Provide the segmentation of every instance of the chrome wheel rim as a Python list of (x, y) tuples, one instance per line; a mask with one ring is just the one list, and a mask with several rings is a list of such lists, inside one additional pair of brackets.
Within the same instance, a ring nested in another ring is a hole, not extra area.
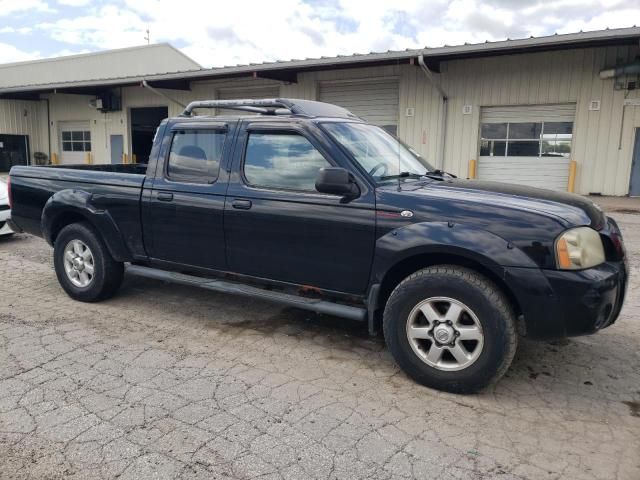
[(413, 351), (421, 361), (436, 369), (444, 371), (458, 371), (469, 367), (478, 359), (483, 349), (484, 341), (482, 326), (474, 312), (462, 302), (448, 297), (432, 297), (418, 303), (411, 311), (406, 326), (407, 338)]
[(93, 279), (95, 270), (94, 259), (92, 252), (86, 244), (80, 240), (75, 239), (70, 241), (66, 246), (64, 250), (64, 268), (67, 276), (71, 283), (77, 287), (84, 288), (90, 285)]

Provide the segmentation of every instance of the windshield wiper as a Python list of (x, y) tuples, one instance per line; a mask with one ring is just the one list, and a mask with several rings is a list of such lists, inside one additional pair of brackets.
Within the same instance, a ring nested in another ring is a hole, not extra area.
[(426, 176), (435, 176), (442, 177), (446, 175), (452, 178), (457, 178), (457, 176), (453, 174), (439, 169), (434, 169), (436, 170), (428, 171), (423, 175)]
[(420, 174), (404, 171), (398, 174), (394, 175), (388, 175), (382, 176), (378, 179), (381, 181), (394, 179), (407, 178), (420, 178), (424, 176)]

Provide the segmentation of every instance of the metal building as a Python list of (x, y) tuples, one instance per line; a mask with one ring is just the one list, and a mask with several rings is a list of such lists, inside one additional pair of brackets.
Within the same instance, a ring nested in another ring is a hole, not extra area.
[(525, 39), (316, 59), (296, 60), (202, 70), (183, 57), (170, 65), (163, 63), (164, 72), (132, 70), (118, 74), (58, 78), (43, 72), (39, 77), (44, 83), (30, 85), (27, 80), (9, 85), (0, 84), (0, 134), (11, 133), (28, 136), (30, 163), (38, 162), (33, 153), (39, 151), (61, 163), (145, 161), (153, 131), (162, 117), (179, 113), (183, 105), (194, 99), (290, 97), (321, 100), (342, 105), (365, 119), (398, 135), (434, 164), (460, 176), (512, 182), (554, 189), (608, 195), (640, 195), (640, 27)]

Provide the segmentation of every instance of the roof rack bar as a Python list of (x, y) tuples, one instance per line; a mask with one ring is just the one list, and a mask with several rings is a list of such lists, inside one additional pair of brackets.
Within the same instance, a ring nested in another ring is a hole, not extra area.
[(212, 100), (194, 101), (188, 104), (180, 116), (191, 116), (193, 110), (200, 108), (222, 108), (240, 110), (266, 114), (276, 114), (278, 109), (285, 109), (289, 113), (296, 113), (292, 102), (282, 99), (260, 99), (258, 100), (245, 99), (241, 100)]
[(248, 111), (261, 114), (270, 115), (300, 115), (310, 117), (326, 117), (347, 118), (358, 119), (355, 115), (349, 111), (341, 107), (327, 103), (309, 100), (285, 98), (273, 98), (269, 99), (208, 100), (194, 101), (189, 103), (180, 116), (185, 117), (190, 117), (194, 109), (203, 108), (221, 108)]

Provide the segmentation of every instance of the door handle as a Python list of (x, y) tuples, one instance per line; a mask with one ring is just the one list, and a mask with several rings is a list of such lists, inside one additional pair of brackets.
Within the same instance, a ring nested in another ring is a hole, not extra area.
[(159, 192), (157, 196), (158, 200), (162, 201), (169, 202), (173, 200), (173, 195), (172, 193), (164, 192)]
[(237, 199), (232, 202), (232, 207), (236, 209), (249, 210), (252, 206), (252, 202), (249, 200), (239, 200)]

